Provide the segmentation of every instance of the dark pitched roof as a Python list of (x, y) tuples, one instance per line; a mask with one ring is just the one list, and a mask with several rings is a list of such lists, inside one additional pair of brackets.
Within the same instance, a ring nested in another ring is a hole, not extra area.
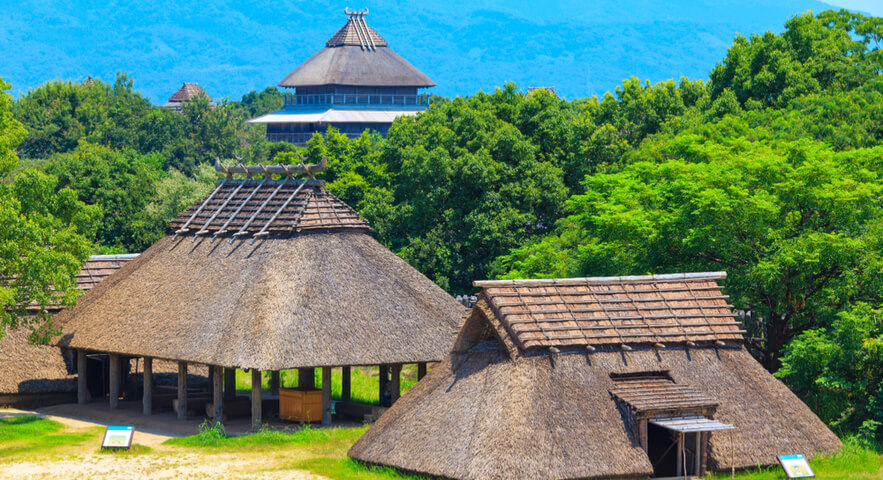
[(743, 341), (740, 325), (715, 280), (725, 278), (725, 273), (714, 273), (537, 280), (504, 280), (475, 282), (476, 286), (485, 287), (480, 296), (485, 299), (517, 346), (522, 350), (555, 346), (570, 346), (689, 342), (706, 342), (722, 340)]
[(219, 236), (292, 235), (305, 231), (319, 229), (348, 229), (366, 231), (370, 226), (357, 212), (323, 188), (321, 182), (297, 180), (229, 180), (224, 181), (200, 203), (190, 207), (171, 222), (170, 230), (180, 234), (197, 232)]
[(278, 85), (282, 87), (299, 87), (327, 85), (409, 87), (428, 88), (436, 85), (427, 76), (389, 48), (387, 42), (365, 23), (363, 14), (351, 14), (346, 24), (327, 42), (325, 47), (301, 64), (285, 77)]
[[(118, 270), (129, 261), (135, 258), (139, 254), (112, 254), (110, 255), (93, 255), (87, 260), (81, 270), (76, 276), (77, 287), (85, 293), (99, 283), (105, 278)], [(35, 314), (39, 312), (41, 307), (36, 303), (31, 303), (27, 308), (27, 312)], [(57, 313), (64, 308), (59, 304), (54, 304), (47, 307), (48, 313)]]

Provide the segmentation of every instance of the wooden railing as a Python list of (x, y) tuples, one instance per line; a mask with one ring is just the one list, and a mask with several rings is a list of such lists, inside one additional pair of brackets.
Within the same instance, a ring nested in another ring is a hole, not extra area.
[(284, 97), (284, 107), (288, 107), (310, 105), (396, 105), (419, 106), (426, 106), (430, 104), (429, 94), (405, 95), (371, 94), (314, 94), (298, 95), (286, 94)]

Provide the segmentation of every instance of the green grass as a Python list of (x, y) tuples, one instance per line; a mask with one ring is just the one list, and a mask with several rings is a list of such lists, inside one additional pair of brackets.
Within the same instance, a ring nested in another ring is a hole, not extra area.
[(382, 480), (386, 479), (393, 480), (423, 480), (427, 477), (407, 475), (388, 467), (368, 466), (347, 457), (343, 459), (321, 457), (317, 457), (294, 463), (292, 467), (336, 480)]
[(103, 431), (102, 427), (95, 427), (73, 431), (69, 431), (61, 423), (46, 419), (33, 416), (19, 416), (0, 419), (0, 449), (0, 458), (14, 457), (19, 458), (44, 454), (52, 454), (64, 452), (66, 448), (79, 446), (91, 441), (97, 444)]
[(109, 448), (99, 447), (98, 453), (110, 455), (125, 456), (142, 454), (153, 453), (153, 449), (147, 446), (138, 444), (132, 444), (129, 449), (115, 448)]
[[(883, 456), (880, 448), (869, 448), (854, 438), (849, 436), (843, 440), (844, 446), (842, 450), (832, 455), (818, 455), (809, 462), (817, 478), (841, 480), (856, 479), (876, 479), (883, 478)], [(778, 480), (787, 478), (781, 467), (775, 467), (759, 468), (737, 473), (736, 478), (742, 480)], [(730, 474), (717, 474), (706, 478), (718, 480), (729, 479)]]
[[(356, 401), (375, 405), (379, 404), (379, 367), (352, 367), (351, 372), (351, 398)], [(417, 383), (417, 370), (415, 365), (405, 365), (402, 370), (401, 381), (401, 389), (403, 394)], [(247, 393), (251, 388), (251, 373), (240, 370), (236, 370), (236, 388), (238, 392)], [(280, 383), (283, 388), (294, 388), (298, 386), (298, 375), (296, 370), (282, 370), (280, 374)], [(336, 368), (332, 370), (332, 398), (340, 400), (341, 394), (342, 376), (341, 369)], [(270, 372), (262, 372), (262, 389), (269, 389)], [(315, 387), (320, 389), (322, 384), (321, 375), (321, 369), (315, 369)]]

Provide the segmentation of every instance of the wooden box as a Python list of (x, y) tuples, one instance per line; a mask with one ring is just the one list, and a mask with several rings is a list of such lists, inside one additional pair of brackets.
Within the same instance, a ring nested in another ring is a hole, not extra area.
[(322, 417), (322, 394), (321, 390), (308, 390), (279, 388), (279, 419), (302, 422), (314, 422), (321, 421)]

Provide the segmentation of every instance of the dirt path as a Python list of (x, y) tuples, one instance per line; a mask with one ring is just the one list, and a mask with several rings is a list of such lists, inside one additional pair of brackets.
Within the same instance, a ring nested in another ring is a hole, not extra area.
[[(96, 453), (96, 445), (90, 445), (72, 455), (31, 458), (20, 460), (14, 458), (0, 459), (0, 479), (21, 480), (39, 479), (43, 480), (94, 479), (100, 480), (123, 479), (249, 479), (272, 480), (328, 480), (324, 477), (285, 467), (300, 458), (291, 452), (279, 453), (195, 453), (164, 445), (164, 441), (175, 436), (136, 431), (132, 443), (149, 447), (153, 451), (135, 454), (119, 453)], [(19, 416), (36, 416), (56, 421), (73, 430), (105, 426), (100, 423), (31, 411), (11, 409), (1, 409), (0, 418)]]

